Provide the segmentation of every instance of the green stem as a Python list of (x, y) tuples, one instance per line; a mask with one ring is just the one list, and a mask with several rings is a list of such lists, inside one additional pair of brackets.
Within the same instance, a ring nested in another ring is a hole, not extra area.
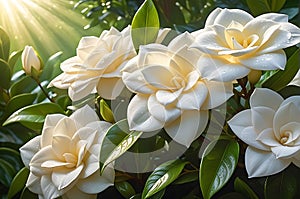
[(37, 83), (39, 87), (47, 98), (48, 99), (53, 103), (55, 103), (55, 101), (51, 98), (50, 97), (41, 84), (41, 82), (37, 79), (33, 78)]

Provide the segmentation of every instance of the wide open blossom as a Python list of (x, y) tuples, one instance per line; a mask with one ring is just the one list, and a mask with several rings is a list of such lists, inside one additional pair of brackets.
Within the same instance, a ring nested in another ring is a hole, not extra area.
[(39, 197), (48, 199), (60, 197), (73, 199), (92, 198), (96, 198), (96, 194), (102, 191), (114, 183), (114, 170), (111, 164), (106, 168), (101, 176), (99, 170), (100, 149), (105, 133), (111, 125), (109, 122), (100, 121), (95, 112), (90, 107), (86, 106), (77, 110), (69, 117), (59, 114), (51, 114), (46, 117), (43, 129), (42, 134), (34, 138), (20, 148), (21, 156), (26, 167), (30, 169), (30, 173), (26, 185), (31, 191), (39, 195)]
[(99, 37), (90, 36), (84, 37), (81, 39), (77, 48), (77, 55), (68, 59), (61, 64), (62, 73), (49, 83), (49, 87), (54, 86), (63, 89), (68, 89), (68, 94), (73, 101), (79, 100), (92, 93), (97, 93), (102, 97), (108, 99), (113, 99), (117, 97), (124, 87), (124, 85), (121, 79), (121, 75), (120, 71), (124, 66), (128, 60), (135, 56), (136, 52), (132, 43), (130, 32), (130, 27), (125, 28), (121, 33), (113, 27), (108, 31), (103, 31)]
[(196, 63), (202, 52), (189, 49), (189, 45), (194, 41), (194, 37), (186, 32), (173, 39), (168, 46), (157, 44), (149, 44), (141, 47), (138, 56), (129, 61), (124, 68), (122, 78), (127, 88), (136, 94), (130, 102), (128, 107), (127, 114), (130, 129), (138, 131), (150, 132), (165, 128), (166, 131), (175, 141), (188, 147), (204, 130), (207, 124), (208, 118), (208, 110), (224, 103), (232, 94), (232, 84), (228, 83), (209, 81), (205, 79), (196, 67)]
[(235, 134), (244, 142), (249, 145), (246, 150), (245, 157), (246, 170), (247, 170), (249, 177), (257, 177), (273, 175), (281, 171), (292, 163), (293, 163), (300, 168), (300, 96), (293, 96), (284, 100), (279, 94), (271, 90), (263, 88), (257, 88), (250, 98), (250, 103), (251, 109), (245, 110), (240, 112), (231, 119), (228, 123)]
[[(238, 9), (226, 9), (216, 8), (208, 17), (204, 29), (197, 31), (192, 34), (197, 37), (192, 47), (205, 53), (200, 59), (198, 64), (201, 65), (201, 72), (208, 75), (210, 79), (220, 79), (224, 81), (231, 81), (248, 75), (251, 70), (267, 70), (284, 69), (286, 64), (286, 55), (282, 49), (298, 44), (300, 41), (300, 29), (296, 26), (288, 22), (288, 16), (283, 14), (271, 13), (261, 15), (255, 18), (246, 12)], [(217, 76), (210, 71), (218, 71)]]

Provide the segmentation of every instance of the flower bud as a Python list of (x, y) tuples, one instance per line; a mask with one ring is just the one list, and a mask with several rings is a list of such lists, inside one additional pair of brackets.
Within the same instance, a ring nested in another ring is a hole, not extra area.
[(21, 60), (22, 58), (22, 65), (23, 69), (27, 75), (29, 75), (33, 77), (38, 77), (41, 70), (41, 62), (38, 56), (35, 52), (32, 46), (25, 46), (24, 51), (23, 49)]
[(262, 71), (258, 70), (251, 70), (249, 74), (248, 75), (248, 81), (252, 84), (254, 85), (255, 84), (259, 81), (261, 77)]

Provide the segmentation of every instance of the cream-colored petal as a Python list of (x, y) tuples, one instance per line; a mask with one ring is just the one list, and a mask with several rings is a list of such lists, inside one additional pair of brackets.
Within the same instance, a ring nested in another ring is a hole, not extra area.
[(179, 89), (174, 92), (167, 90), (158, 90), (155, 95), (156, 95), (156, 100), (157, 98), (158, 102), (165, 106), (166, 106), (176, 101), (181, 94), (184, 88), (181, 88)]
[(292, 161), (296, 166), (300, 168), (300, 152), (299, 152), (293, 156)]
[(208, 90), (206, 86), (203, 82), (199, 81), (193, 88), (181, 93), (182, 94), (178, 97), (178, 101), (176, 105), (179, 108), (185, 110), (199, 110), (206, 99), (208, 94)]
[(60, 192), (54, 184), (53, 184), (49, 175), (45, 176), (45, 175), (41, 177), (41, 184), (43, 195), (46, 198), (56, 198), (60, 196), (61, 194)]
[(258, 48), (257, 46), (253, 46), (251, 47), (246, 48), (235, 50), (237, 49), (229, 49), (223, 50), (218, 52), (218, 55), (230, 55), (236, 57), (245, 56), (243, 55), (247, 56), (245, 55), (255, 52)]
[(246, 148), (245, 159), (246, 168), (248, 175), (249, 178), (255, 177), (259, 177), (268, 176), (278, 173), (288, 167), (291, 162), (291, 160), (287, 159), (277, 159), (273, 153), (256, 149), (251, 147)]
[(172, 121), (180, 116), (181, 113), (180, 109), (179, 109), (175, 107), (167, 107), (159, 103), (156, 98), (155, 95), (151, 95), (149, 98), (148, 103), (148, 109), (151, 115), (159, 120), (163, 122), (168, 122)]
[(91, 194), (95, 194), (103, 191), (110, 186), (112, 186), (114, 182), (115, 173), (113, 168), (109, 167), (106, 167), (106, 168), (101, 176), (98, 172), (96, 172), (91, 176), (87, 178), (80, 180), (76, 185), (78, 188), (79, 189), (83, 192)]
[(41, 164), (41, 167), (48, 168), (62, 167), (67, 166), (65, 167), (70, 167), (74, 165), (72, 163), (64, 162), (56, 160), (48, 160), (44, 162)]
[(284, 133), (289, 132), (287, 133), (291, 135), (288, 136), (288, 140), (285, 143), (285, 145), (289, 145), (290, 146), (295, 145), (300, 145), (300, 122), (290, 122), (280, 128), (280, 132), (284, 134)]
[(258, 70), (266, 70), (264, 71), (271, 70), (275, 70), (279, 69), (284, 70), (286, 63), (286, 56), (284, 51), (283, 50), (279, 50), (273, 52), (259, 55), (255, 56), (248, 57), (242, 58), (239, 59), (240, 63), (251, 69)]
[(79, 129), (76, 133), (73, 139), (71, 139), (75, 141), (77, 140), (76, 138), (78, 135), (79, 140), (84, 141), (87, 143), (86, 146), (87, 151), (91, 146), (97, 139), (98, 134), (97, 130), (89, 127), (83, 127)]
[(72, 101), (77, 101), (91, 94), (96, 92), (96, 85), (98, 84), (99, 78), (100, 77), (94, 77), (96, 78), (84, 79), (79, 79), (76, 81), (72, 83), (68, 90), (68, 94)]
[(251, 108), (251, 116), (253, 125), (257, 132), (260, 132), (268, 128), (273, 128), (273, 118), (275, 114), (275, 111), (272, 109), (268, 107), (257, 107), (257, 106)]
[(60, 120), (67, 117), (67, 116), (60, 114), (50, 114), (46, 116), (44, 124), (42, 131), (41, 142), (41, 148), (52, 144), (52, 139), (55, 127)]
[(98, 115), (96, 113), (90, 106), (86, 105), (85, 106), (75, 111), (69, 118), (75, 121), (76, 121), (76, 128), (78, 129), (87, 125), (92, 122), (99, 121)]
[(256, 17), (257, 20), (265, 19), (274, 21), (279, 22), (288, 22), (288, 15), (283, 14), (279, 13), (265, 13), (267, 14), (263, 14)]
[(66, 169), (54, 170), (52, 174), (52, 183), (56, 185), (58, 190), (61, 190), (65, 188), (70, 185), (73, 181), (77, 180), (84, 166), (85, 165), (80, 165), (80, 166), (74, 169)]
[(63, 154), (66, 153), (72, 152), (71, 150), (75, 150), (73, 149), (72, 149), (71, 140), (71, 138), (67, 136), (61, 135), (57, 135), (53, 137), (52, 142), (52, 149), (54, 153), (55, 153), (58, 158), (63, 159)]
[(156, 118), (151, 115), (148, 109), (148, 97), (144, 96), (137, 94), (137, 95), (133, 97), (129, 104), (127, 112), (127, 116), (130, 129), (131, 130), (149, 132), (161, 129), (164, 125), (164, 122), (162, 121), (157, 120)]
[(211, 81), (203, 80), (208, 90), (208, 96), (205, 102), (203, 103), (202, 108), (204, 110), (215, 108), (219, 106), (228, 100), (233, 94), (232, 89), (233, 91), (233, 84), (230, 82), (225, 82)]
[(292, 85), (300, 87), (300, 70), (298, 70), (298, 71), (294, 78), (293, 79), (288, 85)]
[(154, 92), (155, 88), (147, 84), (141, 71), (142, 70), (137, 70), (133, 72), (126, 72), (128, 71), (122, 73), (122, 79), (127, 88), (131, 91), (136, 93), (140, 93), (149, 94)]
[[(275, 112), (279, 107), (282, 102), (283, 102), (283, 98), (277, 93), (276, 92), (266, 88), (256, 88), (250, 98), (250, 104), (251, 108), (256, 107), (268, 107), (274, 110)], [(270, 100), (271, 99), (273, 100)]]
[(66, 117), (65, 117), (58, 121), (58, 122), (53, 130), (52, 138), (54, 136), (62, 135), (60, 136), (65, 136), (71, 138), (72, 138), (77, 129), (75, 121), (73, 119)]
[(295, 106), (300, 107), (300, 96), (298, 95), (294, 95), (296, 96), (291, 96), (286, 99), (282, 102), (281, 106), (283, 106), (290, 103), (293, 103)]
[(162, 43), (164, 39), (165, 39), (168, 34), (172, 29), (168, 28), (162, 28), (164, 29), (160, 29), (157, 36), (155, 43)]
[[(260, 54), (273, 52), (287, 47), (291, 46), (293, 45), (288, 44), (291, 37), (291, 33), (285, 30), (280, 30), (280, 29), (273, 32), (269, 33), (270, 35), (268, 40), (262, 42), (263, 44), (264, 45), (260, 46), (260, 49), (258, 53)], [(267, 34), (267, 33), (268, 32), (264, 33)]]
[(273, 147), (282, 145), (278, 142), (278, 141), (275, 136), (272, 128), (268, 128), (266, 129), (259, 133), (259, 134), (256, 139), (258, 141), (266, 145), (266, 146)]
[(63, 78), (66, 75), (63, 73), (59, 75), (52, 80), (47, 87), (47, 88), (54, 87), (52, 86), (62, 89), (68, 89), (70, 85), (70, 83), (64, 83), (62, 82)]
[(202, 55), (199, 59), (197, 63), (197, 67), (201, 74), (203, 79), (204, 78), (209, 80), (216, 81), (229, 82), (246, 76), (250, 71), (250, 69), (238, 63), (233, 63), (222, 57), (205, 55)]
[(300, 152), (300, 146), (285, 146), (281, 145), (281, 146), (272, 147), (271, 149), (272, 151), (278, 159), (280, 158), (289, 159), (293, 157), (296, 153)]
[(30, 140), (24, 145), (19, 149), (22, 161), (23, 161), (24, 165), (28, 168), (29, 168), (29, 164), (34, 155), (40, 150), (40, 144), (41, 136), (36, 136)]
[(106, 99), (114, 99), (118, 96), (119, 96), (124, 87), (124, 86), (123, 82), (121, 78), (101, 78), (98, 83), (97, 87), (97, 91), (100, 96)]
[(75, 186), (74, 187), (66, 192), (62, 197), (64, 199), (84, 199), (82, 198), (87, 199), (95, 199), (97, 198), (97, 194), (88, 194), (83, 192)]
[(175, 52), (176, 51), (184, 46), (189, 46), (193, 43), (195, 39), (194, 36), (192, 36), (189, 32), (185, 32), (183, 33), (172, 39), (173, 40), (169, 43), (168, 47), (171, 51)]
[(90, 176), (96, 172), (99, 176), (100, 175), (97, 171), (99, 170), (99, 156), (100, 148), (98, 151), (98, 155), (96, 156), (92, 154), (89, 155), (87, 159), (86, 159), (84, 163), (85, 165), (85, 166), (81, 174), (81, 178), (86, 178)]
[(207, 124), (208, 120), (208, 111), (203, 111), (189, 110), (183, 112), (180, 118), (172, 122), (167, 124), (165, 127), (166, 132), (168, 133), (173, 140), (183, 145), (188, 148), (195, 139), (196, 139), (201, 135), (205, 128)]
[(43, 194), (41, 184), (41, 178), (34, 175), (30, 172), (28, 177), (27, 179), (26, 186), (31, 192), (41, 195)]
[(205, 27), (207, 27), (213, 25), (214, 25), (215, 20), (220, 13), (221, 13), (223, 9), (218, 7), (219, 8), (214, 9), (208, 16), (205, 22)]
[(232, 22), (233, 21), (235, 21), (243, 25), (245, 25), (254, 18), (248, 13), (245, 11), (238, 9), (229, 9), (225, 8), (220, 11), (215, 11), (220, 13), (217, 14), (217, 16), (215, 16), (215, 13), (213, 13), (213, 16), (217, 17), (214, 19), (213, 24), (214, 25), (218, 24), (224, 26), (224, 27), (228, 27)]

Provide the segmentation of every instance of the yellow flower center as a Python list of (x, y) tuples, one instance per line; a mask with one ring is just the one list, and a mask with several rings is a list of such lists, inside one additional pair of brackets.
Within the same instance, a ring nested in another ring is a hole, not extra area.
[(291, 142), (287, 142), (291, 139), (292, 133), (292, 132), (288, 130), (286, 131), (285, 131), (281, 134), (280, 143), (283, 145), (293, 145), (293, 142), (289, 141)]

